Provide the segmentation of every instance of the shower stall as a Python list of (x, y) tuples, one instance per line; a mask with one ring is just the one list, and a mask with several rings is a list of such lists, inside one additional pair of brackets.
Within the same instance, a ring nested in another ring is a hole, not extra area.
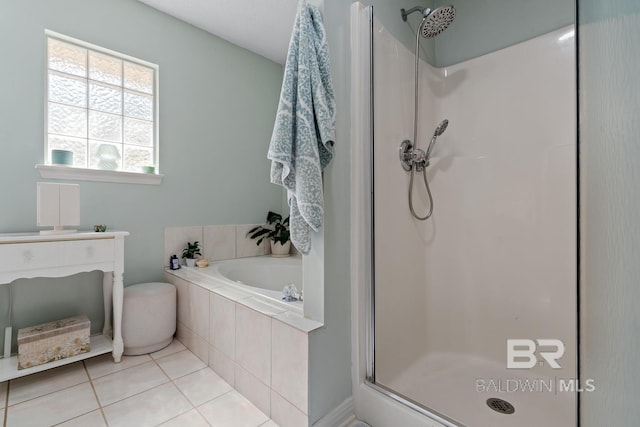
[[(491, 26), (463, 14), (470, 6), (442, 5), (435, 7), (397, 8), (397, 15), (376, 16), (376, 7), (354, 4), (352, 11), (353, 174), (352, 178), (353, 280), (357, 285), (356, 365), (369, 414), (384, 406), (405, 413), (406, 422), (395, 416), (391, 425), (494, 427), (573, 427), (577, 421), (577, 393), (584, 385), (578, 381), (577, 294), (577, 164), (576, 61), (573, 23), (537, 33), (475, 55), (451, 55), (451, 49), (469, 49), (463, 36), (482, 37), (464, 25)], [(403, 19), (407, 19), (405, 36), (399, 34)], [(439, 54), (447, 64), (438, 63)]]

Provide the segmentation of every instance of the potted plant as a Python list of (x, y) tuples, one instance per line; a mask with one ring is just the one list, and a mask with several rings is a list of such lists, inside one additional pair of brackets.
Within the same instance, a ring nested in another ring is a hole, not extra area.
[(282, 215), (269, 211), (266, 220), (268, 226), (258, 226), (251, 229), (246, 235), (252, 239), (257, 239), (256, 244), (259, 245), (266, 239), (270, 240), (271, 248), (271, 253), (273, 257), (284, 257), (289, 256), (291, 243), (290, 239), (289, 222), (289, 216), (283, 220)]
[(182, 256), (186, 261), (186, 265), (190, 267), (194, 267), (196, 262), (195, 255), (202, 255), (200, 250), (198, 241), (194, 241), (194, 243), (187, 242), (187, 247), (183, 249)]

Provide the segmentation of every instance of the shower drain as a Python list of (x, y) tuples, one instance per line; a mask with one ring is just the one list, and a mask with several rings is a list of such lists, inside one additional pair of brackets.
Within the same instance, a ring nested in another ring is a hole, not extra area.
[(514, 406), (508, 402), (502, 399), (496, 398), (489, 398), (486, 402), (489, 407), (495, 411), (504, 414), (514, 414), (515, 410)]

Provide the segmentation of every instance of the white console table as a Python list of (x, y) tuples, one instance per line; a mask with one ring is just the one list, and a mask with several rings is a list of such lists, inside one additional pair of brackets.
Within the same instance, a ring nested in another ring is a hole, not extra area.
[[(121, 328), (123, 301), (124, 239), (130, 233), (121, 231), (99, 233), (82, 232), (59, 234), (20, 233), (0, 234), (0, 284), (10, 283), (19, 278), (52, 277), (63, 277), (78, 273), (99, 270), (104, 272), (103, 286), (105, 317), (103, 335), (91, 336), (91, 350), (87, 353), (21, 370), (17, 370), (17, 356), (0, 359), (0, 382), (34, 373), (102, 354), (112, 352), (115, 363), (120, 362), (123, 351)], [(113, 330), (110, 328), (113, 318)]]

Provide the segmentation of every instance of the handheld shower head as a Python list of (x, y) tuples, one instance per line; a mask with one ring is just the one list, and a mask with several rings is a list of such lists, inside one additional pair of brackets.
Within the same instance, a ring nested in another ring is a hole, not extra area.
[(436, 142), (437, 138), (443, 134), (446, 130), (448, 126), (449, 122), (447, 119), (445, 119), (439, 123), (435, 130), (425, 155), (425, 161), (426, 165), (428, 165), (431, 154)]
[(446, 5), (435, 9), (424, 13), (424, 18), (420, 30), (422, 37), (427, 38), (431, 38), (437, 36), (447, 28), (455, 18), (455, 14), (456, 14), (454, 6), (450, 5)]
[(435, 137), (442, 135), (446, 130), (448, 126), (449, 122), (446, 118), (445, 120), (441, 121), (437, 127), (436, 128), (434, 134)]

